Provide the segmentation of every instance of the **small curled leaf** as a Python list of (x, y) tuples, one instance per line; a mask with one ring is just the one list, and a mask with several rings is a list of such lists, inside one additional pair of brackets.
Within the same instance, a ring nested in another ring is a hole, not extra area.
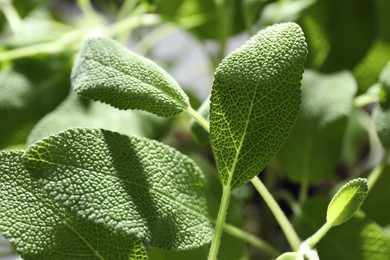
[(363, 178), (358, 178), (349, 182), (342, 187), (336, 194), (333, 198), (328, 207), (327, 212), (327, 222), (332, 224), (332, 226), (336, 226), (341, 224), (349, 220), (360, 207), (362, 204), (368, 192), (368, 188), (367, 179)]

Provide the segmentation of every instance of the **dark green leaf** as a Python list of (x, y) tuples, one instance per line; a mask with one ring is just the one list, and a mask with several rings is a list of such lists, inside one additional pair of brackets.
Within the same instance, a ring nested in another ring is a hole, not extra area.
[(147, 111), (162, 116), (167, 117), (175, 115), (180, 113), (188, 108), (189, 104), (188, 98), (173, 78), (155, 63), (128, 50), (123, 46), (113, 40), (106, 38), (92, 38), (85, 41), (78, 55), (73, 66), (72, 77), (72, 84), (76, 92), (85, 97), (106, 103), (120, 109), (138, 109)]
[(218, 67), (215, 74), (212, 90), (210, 113), (210, 139), (222, 183), (232, 188), (243, 185), (260, 172), (272, 157), (282, 146), (294, 124), (298, 113), (300, 101), (300, 83), (307, 50), (304, 35), (299, 26), (294, 23), (285, 23), (268, 27), (254, 36), (239, 49), (230, 54)]
[(84, 218), (128, 234), (134, 234), (146, 240), (152, 246), (168, 249), (188, 249), (202, 246), (210, 241), (213, 230), (209, 220), (202, 173), (191, 159), (171, 148), (159, 142), (139, 137), (131, 137), (108, 131), (93, 129), (70, 129), (42, 140), (30, 147), (26, 152), (25, 158), (28, 169), (32, 172), (39, 182), (55, 201)]
[(0, 153), (0, 232), (6, 237), (21, 256), (26, 259), (108, 259), (147, 259), (146, 253), (140, 240), (126, 234), (112, 231), (103, 226), (90, 223), (66, 212), (50, 199), (43, 190), (39, 188), (24, 167), (21, 161), (22, 151), (5, 151)]
[(296, 124), (289, 138), (280, 151), (277, 157), (281, 167), (291, 180), (299, 183), (304, 179), (311, 183), (315, 183), (320, 181), (332, 174), (340, 158), (343, 139), (347, 124), (347, 119), (352, 109), (352, 103), (354, 95), (356, 91), (356, 84), (352, 75), (348, 72), (341, 72), (329, 75), (324, 75), (309, 70), (304, 73), (302, 84), (302, 103), (300, 113)]

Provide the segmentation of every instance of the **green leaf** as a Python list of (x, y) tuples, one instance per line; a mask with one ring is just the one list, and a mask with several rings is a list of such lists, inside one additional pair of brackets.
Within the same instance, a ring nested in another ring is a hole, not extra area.
[(203, 175), (199, 169), (191, 159), (171, 148), (159, 142), (139, 137), (131, 137), (108, 131), (95, 129), (77, 129), (70, 129), (37, 142), (26, 151), (25, 157), (27, 166), (34, 176), (55, 201), (80, 216), (91, 221), (128, 234), (134, 234), (138, 237), (146, 240), (151, 246), (169, 249), (188, 249), (198, 247), (210, 242), (213, 231), (207, 212), (207, 203), (205, 195)]
[[(350, 220), (342, 225), (334, 227), (327, 233), (325, 237), (321, 239), (317, 246), (318, 253), (321, 260), (343, 260), (347, 259), (362, 260), (368, 260), (387, 259), (390, 254), (390, 240), (379, 226), (359, 212), (353, 216)], [(324, 218), (329, 200), (324, 197), (314, 197), (307, 200), (302, 206), (301, 214), (294, 220), (296, 229), (301, 237), (308, 237), (321, 227), (324, 222)]]
[(188, 98), (173, 78), (155, 63), (128, 50), (123, 46), (113, 40), (106, 38), (92, 38), (85, 41), (74, 63), (71, 77), (73, 86), (76, 92), (84, 97), (109, 104), (120, 109), (137, 109), (144, 110), (165, 117), (169, 117), (180, 113), (188, 108), (189, 104)]
[(62, 104), (36, 124), (28, 137), (28, 143), (31, 144), (47, 136), (72, 127), (86, 127), (103, 128), (107, 130), (115, 131), (124, 134), (130, 134), (152, 138), (158, 138), (165, 134), (169, 124), (169, 120), (158, 117), (152, 114), (141, 111), (121, 111), (103, 103), (90, 101), (80, 97), (75, 94), (71, 94)]
[(280, 148), (287, 138), (295, 122), (300, 102), (300, 82), (307, 51), (304, 35), (299, 26), (294, 23), (285, 23), (269, 27), (261, 31), (222, 61), (216, 71), (212, 88), (210, 115), (210, 138), (213, 151), (222, 183), (226, 186), (234, 188), (244, 184), (260, 172), (272, 157)]
[(300, 254), (296, 252), (287, 252), (279, 256), (276, 260), (304, 260), (304, 257)]
[(22, 157), (23, 151), (2, 151), (0, 155), (0, 232), (6, 237), (21, 256), (26, 259), (84, 259), (88, 257), (94, 259), (147, 259), (146, 253), (140, 240), (134, 237), (108, 229), (101, 225), (93, 224), (68, 213), (51, 200), (44, 191), (39, 188), (37, 184), (30, 176), (22, 164)]
[(306, 70), (303, 76), (302, 85), (302, 103), (299, 116), (290, 136), (276, 157), (281, 167), (290, 180), (299, 183), (304, 180), (309, 183), (318, 183), (328, 176), (334, 173), (335, 168), (340, 159), (343, 139), (347, 126), (347, 120), (352, 110), (352, 104), (356, 89), (356, 84), (352, 75), (346, 71), (328, 75), (320, 74), (310, 70)]
[(328, 207), (327, 212), (327, 222), (332, 224), (334, 226), (340, 225), (350, 219), (361, 206), (368, 192), (368, 188), (367, 179), (362, 178), (358, 178), (348, 182), (348, 183), (341, 187), (339, 191), (335, 194)]
[(376, 104), (374, 108), (373, 115), (373, 120), (380, 140), (383, 145), (386, 149), (390, 149), (390, 126), (389, 122), (390, 118), (390, 62), (388, 62), (386, 66), (383, 70), (380, 75), (379, 82), (381, 87), (382, 101), (380, 104)]

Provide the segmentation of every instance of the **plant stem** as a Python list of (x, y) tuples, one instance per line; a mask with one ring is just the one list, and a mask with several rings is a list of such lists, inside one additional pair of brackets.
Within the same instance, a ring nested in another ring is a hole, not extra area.
[(229, 186), (223, 186), (223, 190), (222, 197), (219, 210), (213, 239), (212, 241), (210, 250), (208, 258), (210, 260), (216, 260), (219, 248), (222, 232), (223, 231), (226, 217), (226, 215), (229, 203), (231, 194), (231, 191)]
[(292, 226), (292, 225), (287, 218), (284, 213), (281, 209), (278, 204), (258, 177), (254, 177), (251, 181), (254, 186), (262, 197), (270, 209), (273, 214), (275, 218), (278, 222), (290, 245), (293, 251), (297, 251), (301, 242), (299, 237)]
[(327, 222), (310, 237), (306, 240), (307, 242), (308, 247), (311, 249), (313, 249), (316, 245), (325, 235), (332, 227), (332, 224), (328, 222)]
[(270, 245), (266, 242), (242, 230), (234, 226), (227, 223), (225, 223), (224, 228), (225, 233), (229, 234), (237, 238), (250, 244), (258, 249), (264, 253), (265, 253), (272, 257), (276, 257), (282, 253), (277, 249)]
[(210, 132), (209, 122), (205, 119), (196, 111), (190, 106), (187, 109), (187, 113), (195, 119), (207, 132)]
[(22, 22), (20, 17), (15, 8), (14, 8), (9, 0), (0, 0), (0, 8), (2, 11), (13, 33), (17, 33), (20, 27)]
[(371, 189), (372, 191), (373, 185), (374, 187), (376, 183), (382, 174), (385, 167), (386, 167), (388, 158), (390, 154), (390, 151), (386, 152), (380, 163), (377, 165), (375, 167), (370, 173), (368, 176), (368, 191), (369, 193)]
[(353, 102), (353, 106), (357, 108), (365, 106), (375, 102), (378, 102), (379, 100), (379, 96), (369, 92), (367, 92), (354, 98)]

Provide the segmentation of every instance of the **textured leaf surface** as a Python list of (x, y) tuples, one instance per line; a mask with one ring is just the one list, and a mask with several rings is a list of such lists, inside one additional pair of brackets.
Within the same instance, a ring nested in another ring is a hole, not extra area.
[(376, 130), (381, 141), (383, 145), (386, 149), (390, 149), (390, 61), (383, 70), (380, 75), (379, 82), (381, 86), (381, 90), (383, 97), (382, 96), (383, 101), (381, 104), (377, 104), (374, 109), (373, 114), (373, 118)]
[[(355, 214), (349, 221), (339, 226), (333, 227), (319, 243), (317, 246), (319, 256), (321, 260), (343, 260), (347, 259), (362, 260), (373, 260), (388, 259), (390, 254), (390, 240), (376, 223), (367, 218), (362, 214)], [(308, 200), (303, 204), (302, 213), (300, 217), (295, 220), (295, 226), (300, 236), (303, 238), (310, 236), (324, 223), (328, 201), (325, 197), (316, 197)]]
[(207, 203), (205, 196), (203, 175), (193, 161), (171, 148), (158, 142), (138, 137), (131, 137), (103, 130), (91, 129), (70, 129), (41, 141), (30, 147), (25, 156), (27, 165), (34, 175), (53, 198), (62, 205), (83, 218), (129, 234), (134, 234), (141, 238), (146, 239), (151, 246), (169, 249), (187, 249), (201, 246), (209, 242), (213, 231), (208, 218)]
[(218, 67), (215, 74), (212, 89), (210, 113), (210, 136), (212, 148), (217, 164), (221, 180), (224, 184), (234, 188), (244, 184), (261, 171), (272, 157), (280, 148), (288, 136), (291, 129), (295, 122), (300, 102), (300, 83), (307, 50), (304, 35), (299, 26), (293, 23), (285, 23), (266, 28), (254, 36), (239, 49), (230, 54)]
[(50, 199), (44, 191), (40, 189), (23, 166), (21, 158), (23, 151), (5, 151), (0, 153), (0, 231), (11, 243), (22, 257), (26, 259), (147, 259), (146, 253), (140, 240), (131, 236), (111, 231), (103, 226), (90, 223), (66, 212)]
[(106, 103), (120, 109), (139, 109), (154, 113), (160, 116), (169, 117), (180, 113), (189, 106), (188, 98), (178, 85), (175, 80), (156, 64), (150, 60), (142, 57), (132, 52), (113, 40), (106, 38), (93, 38), (86, 41), (83, 45), (73, 66), (72, 77), (72, 84), (76, 92), (88, 98)]
[(328, 207), (327, 214), (327, 222), (332, 223), (333, 226), (339, 225), (345, 222), (350, 219), (361, 206), (366, 196), (368, 191), (368, 187), (367, 180), (363, 178), (357, 178), (349, 182), (340, 188), (340, 190), (335, 194)]
[(291, 180), (300, 183), (304, 178), (310, 183), (317, 183), (333, 173), (336, 166), (340, 159), (343, 139), (347, 126), (347, 120), (352, 110), (352, 102), (357, 88), (353, 76), (348, 72), (343, 72), (327, 75), (317, 73), (313, 71), (308, 70), (303, 74), (302, 85), (302, 103), (300, 113), (297, 122), (292, 131), (290, 136), (278, 154), (277, 158), (280, 165), (285, 173)]
[(98, 102), (93, 102), (80, 97), (75, 94), (71, 94), (62, 104), (36, 124), (28, 137), (28, 143), (31, 144), (47, 136), (72, 127), (87, 127), (102, 128), (108, 130), (115, 131), (124, 134), (132, 134), (152, 138), (157, 138), (164, 135), (169, 124), (169, 120), (158, 117), (152, 114), (141, 111), (122, 111), (105, 104)]

